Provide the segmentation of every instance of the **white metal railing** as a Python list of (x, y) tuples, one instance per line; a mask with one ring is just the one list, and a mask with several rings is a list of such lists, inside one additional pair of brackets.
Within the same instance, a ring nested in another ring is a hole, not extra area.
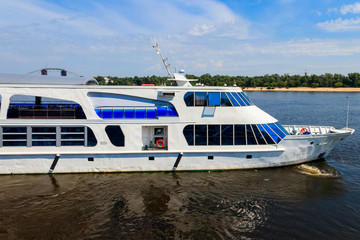
[[(315, 135), (326, 134), (330, 133), (330, 129), (333, 129), (333, 127), (329, 126), (319, 126), (301, 125), (283, 125), (283, 126), (287, 132), (291, 135), (293, 135), (308, 134)], [(306, 133), (307, 132), (309, 133)]]

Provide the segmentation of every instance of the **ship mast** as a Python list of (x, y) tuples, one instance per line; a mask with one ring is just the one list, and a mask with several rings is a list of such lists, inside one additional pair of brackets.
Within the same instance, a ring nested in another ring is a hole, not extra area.
[(153, 47), (155, 51), (156, 51), (165, 67), (170, 78), (173, 76), (171, 74), (168, 67), (171, 65), (166, 63), (166, 61), (169, 59), (165, 58), (167, 59), (164, 59), (160, 48), (157, 42), (156, 41), (155, 39)]

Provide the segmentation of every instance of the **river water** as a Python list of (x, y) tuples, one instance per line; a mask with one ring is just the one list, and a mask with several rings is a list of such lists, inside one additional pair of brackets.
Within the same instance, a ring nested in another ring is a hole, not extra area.
[(72, 174), (0, 176), (0, 239), (360, 239), (360, 93), (314, 93), (274, 92), (249, 92), (248, 95), (254, 103), (275, 117), (283, 124), (297, 124), (330, 125), (340, 128), (345, 127), (347, 103), (350, 98), (349, 126), (357, 130), (354, 134), (341, 142), (326, 159), (297, 166), (259, 170), (212, 172), (150, 173), (106, 174)]

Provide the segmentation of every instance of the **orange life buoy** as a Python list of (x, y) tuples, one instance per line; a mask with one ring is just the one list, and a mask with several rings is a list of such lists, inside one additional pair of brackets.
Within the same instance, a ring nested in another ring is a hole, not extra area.
[(300, 132), (303, 134), (307, 132), (309, 132), (307, 128), (303, 127), (305, 128), (302, 128)]
[(160, 148), (164, 147), (165, 143), (162, 139), (160, 139), (156, 141), (157, 148), (158, 147)]

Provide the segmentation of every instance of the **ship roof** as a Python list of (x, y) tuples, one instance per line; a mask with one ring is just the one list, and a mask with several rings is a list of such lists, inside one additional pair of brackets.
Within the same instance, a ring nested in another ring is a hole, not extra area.
[(0, 73), (0, 84), (13, 84), (20, 85), (18, 84), (27, 85), (98, 85), (98, 83), (94, 78), (90, 77), (86, 77), (60, 76), (38, 75), (24, 74), (10, 74)]

